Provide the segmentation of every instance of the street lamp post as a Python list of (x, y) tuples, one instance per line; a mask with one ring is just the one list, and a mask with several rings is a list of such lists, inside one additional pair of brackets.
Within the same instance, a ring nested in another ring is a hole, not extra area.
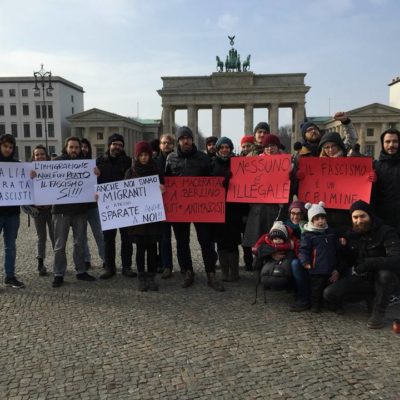
[[(43, 102), (42, 113), (44, 121), (45, 139), (45, 146), (48, 153), (49, 153), (48, 140), (47, 117), (47, 113), (45, 96), (46, 92), (49, 93), (53, 90), (51, 78), (52, 76), (51, 71), (44, 71), (43, 64), (41, 64), (41, 71), (34, 72), (35, 84), (34, 90), (35, 94), (40, 94), (40, 89), (38, 83), (41, 87), (42, 95)], [(46, 88), (46, 84), (49, 86)]]

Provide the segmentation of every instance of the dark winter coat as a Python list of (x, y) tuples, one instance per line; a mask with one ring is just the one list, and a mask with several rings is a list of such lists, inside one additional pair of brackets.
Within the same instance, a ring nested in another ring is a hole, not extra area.
[[(145, 241), (148, 243), (155, 243), (162, 238), (161, 237), (163, 229), (162, 222), (155, 222), (151, 223), (132, 226), (127, 228), (128, 234), (135, 243), (139, 236), (142, 237), (146, 237)], [(154, 175), (159, 175), (160, 182), (163, 182), (163, 174), (159, 170), (157, 165), (154, 160), (150, 160), (149, 164), (142, 166), (136, 161), (134, 161), (132, 167), (127, 170), (125, 174), (125, 179), (130, 179)]]
[(99, 169), (101, 174), (97, 180), (99, 184), (118, 181), (123, 180), (125, 176), (126, 171), (130, 168), (132, 163), (132, 159), (123, 152), (117, 157), (111, 157), (108, 151), (104, 156), (97, 158), (96, 164)]
[(154, 156), (154, 161), (155, 161), (160, 172), (161, 170), (163, 174), (165, 174), (165, 170), (167, 157), (170, 153), (168, 154), (164, 154), (164, 153), (160, 151), (160, 152), (155, 158)]
[(324, 232), (310, 231), (304, 231), (301, 237), (301, 240), (299, 252), (299, 259), (302, 265), (309, 264), (311, 265), (310, 274), (330, 275), (332, 271), (338, 268), (338, 256), (339, 244), (337, 235), (333, 229), (327, 228)]
[[(1, 206), (0, 209), (0, 215), (1, 217), (6, 216), (19, 215), (20, 213), (20, 207), (18, 206)], [(14, 145), (14, 150), (10, 157), (5, 157), (0, 153), (0, 162), (18, 162), (18, 160), (14, 159), (15, 147)]]
[[(246, 209), (239, 203), (226, 203), (225, 214), (225, 223), (214, 224), (214, 229), (215, 241), (217, 242), (219, 250), (235, 250), (241, 242), (241, 236), (242, 218)], [(224, 186), (226, 190), (228, 189), (230, 176), (230, 162), (231, 158), (226, 159), (216, 156), (213, 161), (212, 168), (212, 175), (217, 176), (224, 177)]]
[(381, 151), (379, 158), (380, 159), (373, 164), (377, 175), (377, 181), (373, 189), (372, 202), (375, 208), (377, 215), (387, 224), (393, 227), (400, 233), (400, 152), (398, 152), (394, 155), (389, 155), (385, 152)]
[(344, 252), (344, 256), (349, 266), (356, 266), (363, 263), (368, 263), (368, 273), (380, 270), (390, 270), (396, 273), (400, 278), (400, 239), (394, 228), (385, 224), (378, 218), (373, 218), (373, 223), (372, 228), (369, 232), (362, 234), (357, 233), (351, 230), (346, 236), (347, 241), (347, 245)]
[[(52, 214), (58, 214), (75, 215), (86, 214), (88, 210), (88, 204), (90, 203), (76, 203), (72, 204), (57, 204), (52, 206)], [(56, 158), (55, 160), (72, 160), (70, 156), (69, 155), (64, 153)], [(83, 159), (80, 157), (77, 159), (73, 159), (76, 160)]]
[(211, 176), (211, 160), (205, 153), (199, 152), (194, 144), (191, 152), (182, 152), (179, 145), (178, 146), (177, 151), (169, 154), (166, 161), (166, 176)]

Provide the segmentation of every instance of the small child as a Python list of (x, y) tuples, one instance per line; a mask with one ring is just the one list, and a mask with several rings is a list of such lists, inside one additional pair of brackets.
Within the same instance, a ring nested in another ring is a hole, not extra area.
[(288, 288), (291, 278), (291, 262), (298, 254), (299, 243), (297, 238), (293, 234), (293, 230), (280, 221), (275, 221), (269, 233), (262, 235), (252, 249), (257, 258), (256, 262), (257, 270), (261, 271), (260, 278), (265, 288), (278, 289)]
[(310, 282), (310, 289), (311, 311), (316, 312), (320, 312), (323, 304), (323, 291), (329, 284), (334, 282), (339, 278), (339, 273), (337, 269), (339, 240), (337, 234), (327, 225), (327, 217), (323, 201), (316, 204), (307, 203), (305, 207), (308, 211), (308, 222), (304, 226), (304, 230), (301, 237), (301, 241), (299, 253), (299, 259), (302, 266), (309, 272)]

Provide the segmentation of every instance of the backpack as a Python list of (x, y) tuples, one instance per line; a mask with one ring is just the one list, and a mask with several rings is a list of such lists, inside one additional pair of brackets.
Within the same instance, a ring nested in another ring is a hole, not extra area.
[(282, 290), (287, 288), (289, 284), (291, 277), (291, 269), (290, 265), (292, 258), (287, 257), (279, 261), (270, 259), (262, 266), (260, 276), (260, 280), (263, 285), (265, 291), (267, 289), (276, 290)]

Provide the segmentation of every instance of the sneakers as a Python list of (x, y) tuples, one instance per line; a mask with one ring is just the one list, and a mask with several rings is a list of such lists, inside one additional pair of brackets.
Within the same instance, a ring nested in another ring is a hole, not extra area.
[(55, 276), (53, 282), (52, 281), (52, 286), (53, 288), (57, 288), (61, 286), (63, 283), (64, 282), (64, 278), (61, 276)]
[(165, 268), (161, 276), (162, 279), (168, 279), (172, 277), (172, 269), (170, 268)]
[(5, 280), (5, 284), (6, 286), (18, 289), (26, 287), (25, 286), (23, 282), (19, 281), (14, 277), (10, 278), (6, 278)]
[(77, 273), (76, 277), (78, 280), (87, 281), (95, 281), (96, 279), (95, 277), (90, 275), (86, 272), (78, 274)]

